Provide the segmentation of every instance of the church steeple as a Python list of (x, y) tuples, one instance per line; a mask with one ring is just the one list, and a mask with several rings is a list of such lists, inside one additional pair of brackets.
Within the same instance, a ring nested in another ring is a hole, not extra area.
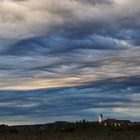
[(98, 120), (99, 118), (99, 123), (102, 123), (103, 119), (103, 115), (101, 114), (99, 114)]

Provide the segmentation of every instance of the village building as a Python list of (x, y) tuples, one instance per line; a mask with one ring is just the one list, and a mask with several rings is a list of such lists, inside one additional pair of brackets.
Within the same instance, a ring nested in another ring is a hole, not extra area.
[(101, 113), (98, 118), (99, 123), (105, 126), (114, 126), (115, 127), (119, 126), (123, 126), (130, 125), (128, 126), (132, 125), (132, 122), (128, 120), (122, 120), (112, 119), (108, 119), (104, 120), (103, 116)]

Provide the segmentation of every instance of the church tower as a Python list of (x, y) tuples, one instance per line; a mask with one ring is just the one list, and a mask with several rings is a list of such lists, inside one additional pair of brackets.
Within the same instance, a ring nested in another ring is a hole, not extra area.
[(100, 113), (98, 119), (99, 123), (102, 123), (103, 119), (103, 115), (101, 114)]

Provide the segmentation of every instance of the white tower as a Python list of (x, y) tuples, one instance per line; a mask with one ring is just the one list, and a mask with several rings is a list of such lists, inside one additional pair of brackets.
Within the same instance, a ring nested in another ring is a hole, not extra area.
[(98, 120), (99, 118), (99, 123), (102, 123), (103, 119), (103, 115), (101, 114), (99, 114)]

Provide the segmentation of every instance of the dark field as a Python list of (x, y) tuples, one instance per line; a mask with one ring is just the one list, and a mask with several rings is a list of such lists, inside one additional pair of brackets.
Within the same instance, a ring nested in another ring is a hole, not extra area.
[(34, 132), (27, 133), (29, 132), (23, 133), (8, 133), (0, 134), (0, 140), (140, 140), (140, 132), (138, 131), (123, 131), (117, 132), (101, 131), (103, 132), (96, 131), (86, 132), (82, 131), (80, 132), (66, 132), (68, 133), (58, 132), (54, 133), (40, 132), (32, 133)]
[(107, 127), (101, 126), (95, 123), (66, 123), (62, 122), (64, 123), (56, 123), (52, 124), (27, 126), (17, 126), (11, 127), (5, 126), (1, 126), (0, 131), (0, 140), (140, 140), (140, 126), (125, 126), (117, 127), (109, 126)]

